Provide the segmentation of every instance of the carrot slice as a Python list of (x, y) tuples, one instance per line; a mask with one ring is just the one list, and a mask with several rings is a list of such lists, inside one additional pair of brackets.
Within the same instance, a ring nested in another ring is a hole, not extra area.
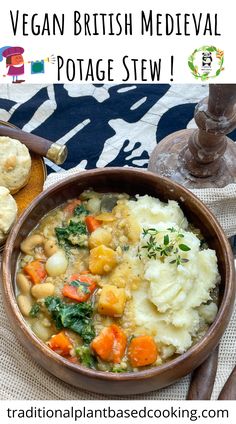
[(73, 347), (69, 338), (65, 333), (66, 332), (62, 331), (57, 334), (52, 336), (48, 343), (47, 343), (50, 348), (54, 351), (62, 356), (66, 356), (69, 355), (72, 348)]
[(113, 324), (108, 327), (104, 328), (96, 338), (92, 341), (91, 346), (98, 356), (104, 361), (116, 363), (120, 363), (124, 355), (126, 347), (127, 339), (125, 334), (121, 328), (115, 324)]
[(115, 338), (113, 346), (113, 362), (116, 363), (120, 363), (122, 358), (124, 355), (126, 347), (127, 339), (125, 334), (121, 328), (114, 324), (112, 324), (112, 330)]
[(28, 275), (31, 280), (33, 284), (38, 284), (42, 282), (45, 278), (47, 275), (45, 268), (45, 265), (39, 260), (34, 260), (36, 261), (29, 262), (23, 269), (24, 273)]
[(72, 215), (74, 211), (75, 207), (81, 204), (81, 200), (79, 199), (75, 199), (71, 201), (64, 207), (64, 212), (69, 215)]
[(87, 228), (90, 233), (94, 231), (99, 227), (101, 226), (101, 222), (96, 219), (95, 217), (91, 216), (87, 216), (85, 219), (85, 221)]
[[(63, 289), (62, 290), (62, 295), (69, 298), (79, 302), (84, 302), (88, 300), (91, 295), (95, 290), (97, 286), (95, 281), (91, 278), (86, 275), (76, 274), (75, 274), (70, 277), (70, 283), (64, 285)], [(69, 284), (73, 282), (78, 282), (78, 286)], [(79, 284), (80, 282), (85, 284)]]
[(158, 350), (156, 344), (154, 340), (151, 336), (140, 336), (133, 338), (130, 343), (128, 351), (128, 356), (132, 367), (140, 367), (153, 364), (156, 360), (158, 356)]

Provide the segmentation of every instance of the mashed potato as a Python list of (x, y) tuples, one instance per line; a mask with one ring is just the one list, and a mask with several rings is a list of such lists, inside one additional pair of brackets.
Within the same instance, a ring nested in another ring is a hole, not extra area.
[[(174, 353), (182, 354), (193, 344), (194, 338), (214, 320), (217, 312), (217, 307), (211, 298), (211, 292), (219, 281), (219, 276), (215, 251), (209, 249), (201, 250), (199, 238), (192, 232), (188, 230), (188, 222), (177, 202), (171, 201), (164, 203), (157, 199), (147, 196), (137, 196), (137, 201), (127, 201), (127, 205), (138, 223), (145, 230), (151, 229), (149, 233), (141, 234), (137, 250), (138, 254), (141, 254), (141, 260), (136, 256), (137, 267), (143, 262), (143, 281), (133, 293), (134, 318), (141, 334), (143, 330), (152, 334), (160, 347), (164, 356), (170, 356)], [(152, 257), (152, 249), (148, 250), (147, 246), (150, 241), (152, 235), (151, 243), (155, 242), (155, 246), (159, 246), (156, 257)], [(134, 263), (134, 250), (127, 253)], [(161, 245), (163, 249), (168, 248), (166, 254), (160, 255)]]
[(128, 206), (132, 212), (132, 213), (141, 226), (144, 227), (152, 226), (158, 223), (168, 223), (168, 226), (172, 226), (174, 224), (186, 230), (188, 224), (187, 220), (184, 215), (181, 209), (176, 201), (169, 200), (168, 203), (161, 202), (160, 200), (147, 195), (143, 196), (136, 195), (137, 200), (133, 201), (133, 200), (128, 201)]

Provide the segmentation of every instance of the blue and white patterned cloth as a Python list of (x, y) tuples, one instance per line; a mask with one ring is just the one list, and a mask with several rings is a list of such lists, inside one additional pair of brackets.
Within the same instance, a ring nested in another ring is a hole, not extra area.
[[(137, 85), (94, 85), (90, 84), (78, 85), (0, 85), (0, 119), (8, 121), (22, 129), (44, 137), (61, 144), (66, 144), (69, 152), (67, 161), (63, 164), (61, 168), (47, 161), (48, 172), (66, 170), (79, 165), (83, 168), (89, 169), (97, 167), (114, 166), (124, 166), (147, 167), (150, 154), (158, 142), (167, 135), (177, 130), (194, 126), (193, 116), (195, 105), (208, 94), (208, 86), (192, 85), (141, 84)], [(236, 141), (236, 130), (230, 136)]]

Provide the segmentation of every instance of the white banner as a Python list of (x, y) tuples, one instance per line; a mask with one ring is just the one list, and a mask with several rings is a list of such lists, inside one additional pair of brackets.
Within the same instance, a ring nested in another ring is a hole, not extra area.
[(180, 402), (174, 401), (138, 401), (132, 400), (104, 401), (91, 401), (76, 400), (72, 401), (2, 401), (0, 404), (0, 410), (1, 424), (9, 424), (14, 422), (14, 424), (32, 422), (35, 424), (46, 423), (71, 423), (96, 424), (110, 422), (117, 424), (127, 422), (130, 424), (135, 424), (159, 422), (163, 424), (172, 424), (177, 423), (188, 424), (194, 422), (201, 424), (232, 424), (235, 420), (236, 416), (235, 409), (235, 402), (229, 401), (186, 401)]
[(110, 83), (114, 82), (177, 83), (201, 83), (205, 82), (232, 83), (236, 81), (236, 56), (233, 49), (236, 36), (235, 14), (229, 4), (224, 8), (221, 0), (214, 0), (191, 2), (187, 0), (178, 1), (168, 0), (161, 2), (155, 0), (137, 1), (118, 0), (119, 2), (87, 0), (82, 2), (77, 0), (71, 0), (67, 2), (49, 1), (34, 2), (27, 0), (2, 2), (0, 18), (0, 83), (23, 81), (27, 83), (50, 83), (55, 82), (68, 83)]

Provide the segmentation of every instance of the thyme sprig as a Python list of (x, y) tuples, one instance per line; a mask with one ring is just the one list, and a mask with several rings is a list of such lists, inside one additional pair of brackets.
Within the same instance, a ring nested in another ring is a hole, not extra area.
[[(173, 227), (166, 229), (171, 233), (175, 233), (174, 237), (170, 237), (168, 233), (163, 235), (163, 242), (158, 244), (156, 237), (161, 232), (154, 228), (143, 229), (142, 235), (144, 239), (144, 237), (148, 237), (146, 244), (141, 247), (146, 250), (146, 254), (149, 259), (159, 259), (163, 261), (165, 260), (165, 257), (172, 256), (175, 258), (168, 263), (179, 265), (188, 262), (189, 260), (181, 256), (181, 251), (184, 252), (191, 250), (191, 248), (182, 242), (184, 235), (179, 231)], [(142, 259), (143, 253), (139, 248), (138, 255), (139, 259)]]

